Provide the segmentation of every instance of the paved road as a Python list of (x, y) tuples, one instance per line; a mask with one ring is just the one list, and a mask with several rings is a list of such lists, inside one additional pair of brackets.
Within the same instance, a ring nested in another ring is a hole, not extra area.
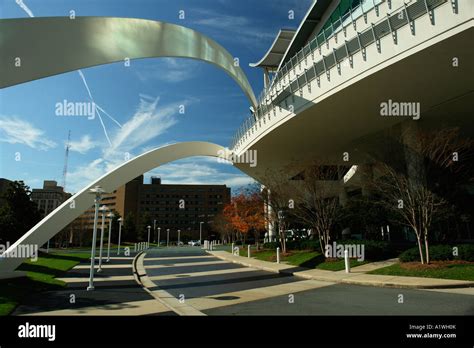
[[(434, 291), (386, 288), (338, 284), (313, 280), (306, 280), (292, 276), (272, 273), (246, 267), (221, 260), (196, 247), (181, 247), (148, 251), (144, 263), (147, 274), (157, 287), (168, 292), (174, 297), (184, 299), (185, 303), (208, 315), (421, 315), (474, 315), (474, 296), (458, 291)], [(403, 303), (399, 303), (401, 296), (403, 296)]]

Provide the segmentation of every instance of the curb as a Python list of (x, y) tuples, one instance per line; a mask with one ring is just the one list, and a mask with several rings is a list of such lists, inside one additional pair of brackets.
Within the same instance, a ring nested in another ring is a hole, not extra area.
[(167, 291), (161, 289), (150, 280), (143, 265), (143, 259), (145, 258), (146, 252), (141, 250), (134, 258), (132, 263), (133, 273), (136, 282), (147, 292), (154, 298), (172, 311), (181, 316), (205, 316), (207, 315), (191, 306), (181, 302)]
[[(257, 265), (237, 259), (229, 259), (224, 256), (226, 255), (217, 255), (210, 251), (206, 251), (210, 254), (220, 259), (245, 266), (275, 273), (290, 275), (300, 278), (311, 280), (325, 281), (330, 282), (354, 285), (369, 286), (393, 288), (429, 289), (442, 289), (474, 287), (474, 282), (458, 280), (452, 280), (452, 284), (441, 285), (431, 284), (424, 285), (422, 284), (402, 284), (394, 282), (390, 282), (390, 279), (396, 278), (399, 276), (392, 276), (388, 281), (373, 281), (359, 280), (355, 279), (359, 274), (348, 275), (348, 278), (337, 279), (321, 276), (317, 276), (306, 274), (298, 274), (304, 272), (312, 270), (308, 269), (303, 271), (292, 271), (289, 269), (297, 266), (279, 269)], [(412, 279), (416, 277), (404, 277), (408, 279)], [(434, 279), (438, 280), (438, 278), (425, 278), (428, 279)], [(440, 279), (444, 281), (449, 279)], [(233, 255), (231, 256), (235, 257), (237, 256)], [(376, 277), (378, 275), (372, 275)]]

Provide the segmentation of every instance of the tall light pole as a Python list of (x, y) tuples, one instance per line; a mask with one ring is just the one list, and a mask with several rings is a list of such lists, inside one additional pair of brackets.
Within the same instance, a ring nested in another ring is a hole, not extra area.
[(107, 259), (106, 263), (110, 262), (110, 254), (111, 240), (112, 224), (114, 215), (113, 212), (111, 212), (108, 214), (109, 220), (109, 227), (108, 244)]
[(100, 243), (99, 258), (99, 262), (98, 273), (102, 271), (102, 261), (103, 241), (105, 224), (105, 213), (107, 209), (107, 208), (104, 204), (100, 209), (102, 216), (101, 230)]
[(160, 245), (160, 233), (161, 229), (162, 228), (158, 227), (158, 248)]
[(199, 238), (200, 242), (200, 245), (202, 245), (202, 224), (205, 223), (201, 221), (200, 224), (200, 240)]
[(120, 253), (121, 236), (122, 224), (122, 220), (123, 222), (122, 218), (120, 218), (118, 219), (119, 225), (119, 229), (118, 242), (117, 257)]
[(167, 247), (169, 247), (169, 235), (170, 229), (167, 229)]
[(148, 232), (148, 239), (147, 244), (148, 242), (147, 247), (149, 245), (150, 241), (150, 234), (151, 226), (149, 225), (147, 226)]
[(87, 287), (87, 291), (95, 290), (94, 289), (93, 281), (94, 273), (95, 261), (96, 245), (97, 227), (98, 213), (101, 197), (101, 196), (105, 191), (98, 185), (91, 189), (90, 188), (90, 193), (95, 195), (94, 202), (95, 209), (94, 216), (93, 233), (91, 253), (90, 277), (89, 282), (89, 286)]
[(179, 247), (180, 243), (180, 230), (179, 229), (177, 230), (178, 234), (178, 243), (177, 243)]

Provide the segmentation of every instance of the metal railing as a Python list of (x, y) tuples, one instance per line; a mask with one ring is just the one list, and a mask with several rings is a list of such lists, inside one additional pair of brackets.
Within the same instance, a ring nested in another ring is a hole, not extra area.
[[(330, 75), (330, 70), (337, 65), (339, 74), (341, 61), (347, 58), (352, 66), (352, 56), (357, 52), (361, 51), (365, 61), (366, 48), (373, 43), (377, 44), (377, 49), (380, 53), (380, 39), (388, 35), (392, 36), (394, 43), (397, 43), (397, 30), (409, 24), (414, 36), (414, 20), (428, 13), (434, 25), (432, 13), (433, 9), (449, 0), (415, 0), (402, 6), (375, 23), (371, 23), (370, 27), (361, 32), (357, 32), (356, 36), (349, 40), (345, 40), (338, 48), (333, 48), (332, 53), (326, 56), (322, 55), (321, 59), (317, 61), (313, 58), (316, 50), (320, 51), (322, 45), (326, 44), (329, 49), (329, 40), (332, 36), (325, 34), (324, 30), (290, 59), (279, 71), (273, 79), (270, 87), (259, 96), (257, 109), (240, 126), (232, 140), (230, 147), (233, 149), (240, 142), (249, 136), (248, 132), (253, 129), (256, 123), (266, 123), (265, 115), (272, 113), (276, 116), (276, 107), (281, 107), (281, 103), (296, 92), (301, 90), (315, 79), (320, 83), (320, 77), (325, 74), (329, 81)], [(304, 68), (304, 72), (297, 74), (296, 67), (309, 58), (314, 62), (309, 68)], [(356, 17), (351, 10), (347, 15), (351, 20), (348, 25), (352, 25), (359, 18), (368, 14), (362, 10), (360, 16)], [(342, 31), (346, 27), (344, 15), (340, 19), (343, 26), (335, 29), (332, 34)], [(386, 0), (381, 0), (371, 9), (377, 11), (377, 7)], [(319, 41), (322, 34), (325, 40)]]

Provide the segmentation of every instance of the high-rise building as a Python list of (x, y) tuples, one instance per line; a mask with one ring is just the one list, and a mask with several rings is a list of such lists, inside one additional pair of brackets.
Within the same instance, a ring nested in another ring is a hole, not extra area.
[[(160, 178), (152, 177), (149, 184), (144, 184), (144, 176), (141, 175), (114, 191), (103, 195), (100, 206), (106, 206), (108, 211), (115, 211), (123, 218), (130, 216), (134, 217), (134, 222), (138, 228), (148, 224), (160, 229), (164, 232), (168, 229), (174, 233), (178, 230), (191, 236), (197, 237), (200, 229), (200, 225), (202, 221), (204, 236), (208, 230), (208, 223), (212, 221), (213, 217), (223, 209), (224, 205), (230, 202), (230, 189), (225, 185), (200, 185), (178, 184), (162, 184)], [(87, 230), (92, 230), (93, 226), (94, 209), (92, 207), (77, 219), (82, 221), (81, 227)]]
[(230, 189), (225, 185), (199, 185), (177, 184), (162, 184), (160, 178), (152, 177), (150, 184), (144, 184), (139, 186), (138, 203), (138, 211), (141, 218), (156, 222), (156, 226), (158, 226), (162, 229), (179, 230), (184, 233), (194, 234), (200, 229), (200, 222), (206, 223), (212, 221), (213, 217), (221, 211), (224, 205), (230, 202)]

